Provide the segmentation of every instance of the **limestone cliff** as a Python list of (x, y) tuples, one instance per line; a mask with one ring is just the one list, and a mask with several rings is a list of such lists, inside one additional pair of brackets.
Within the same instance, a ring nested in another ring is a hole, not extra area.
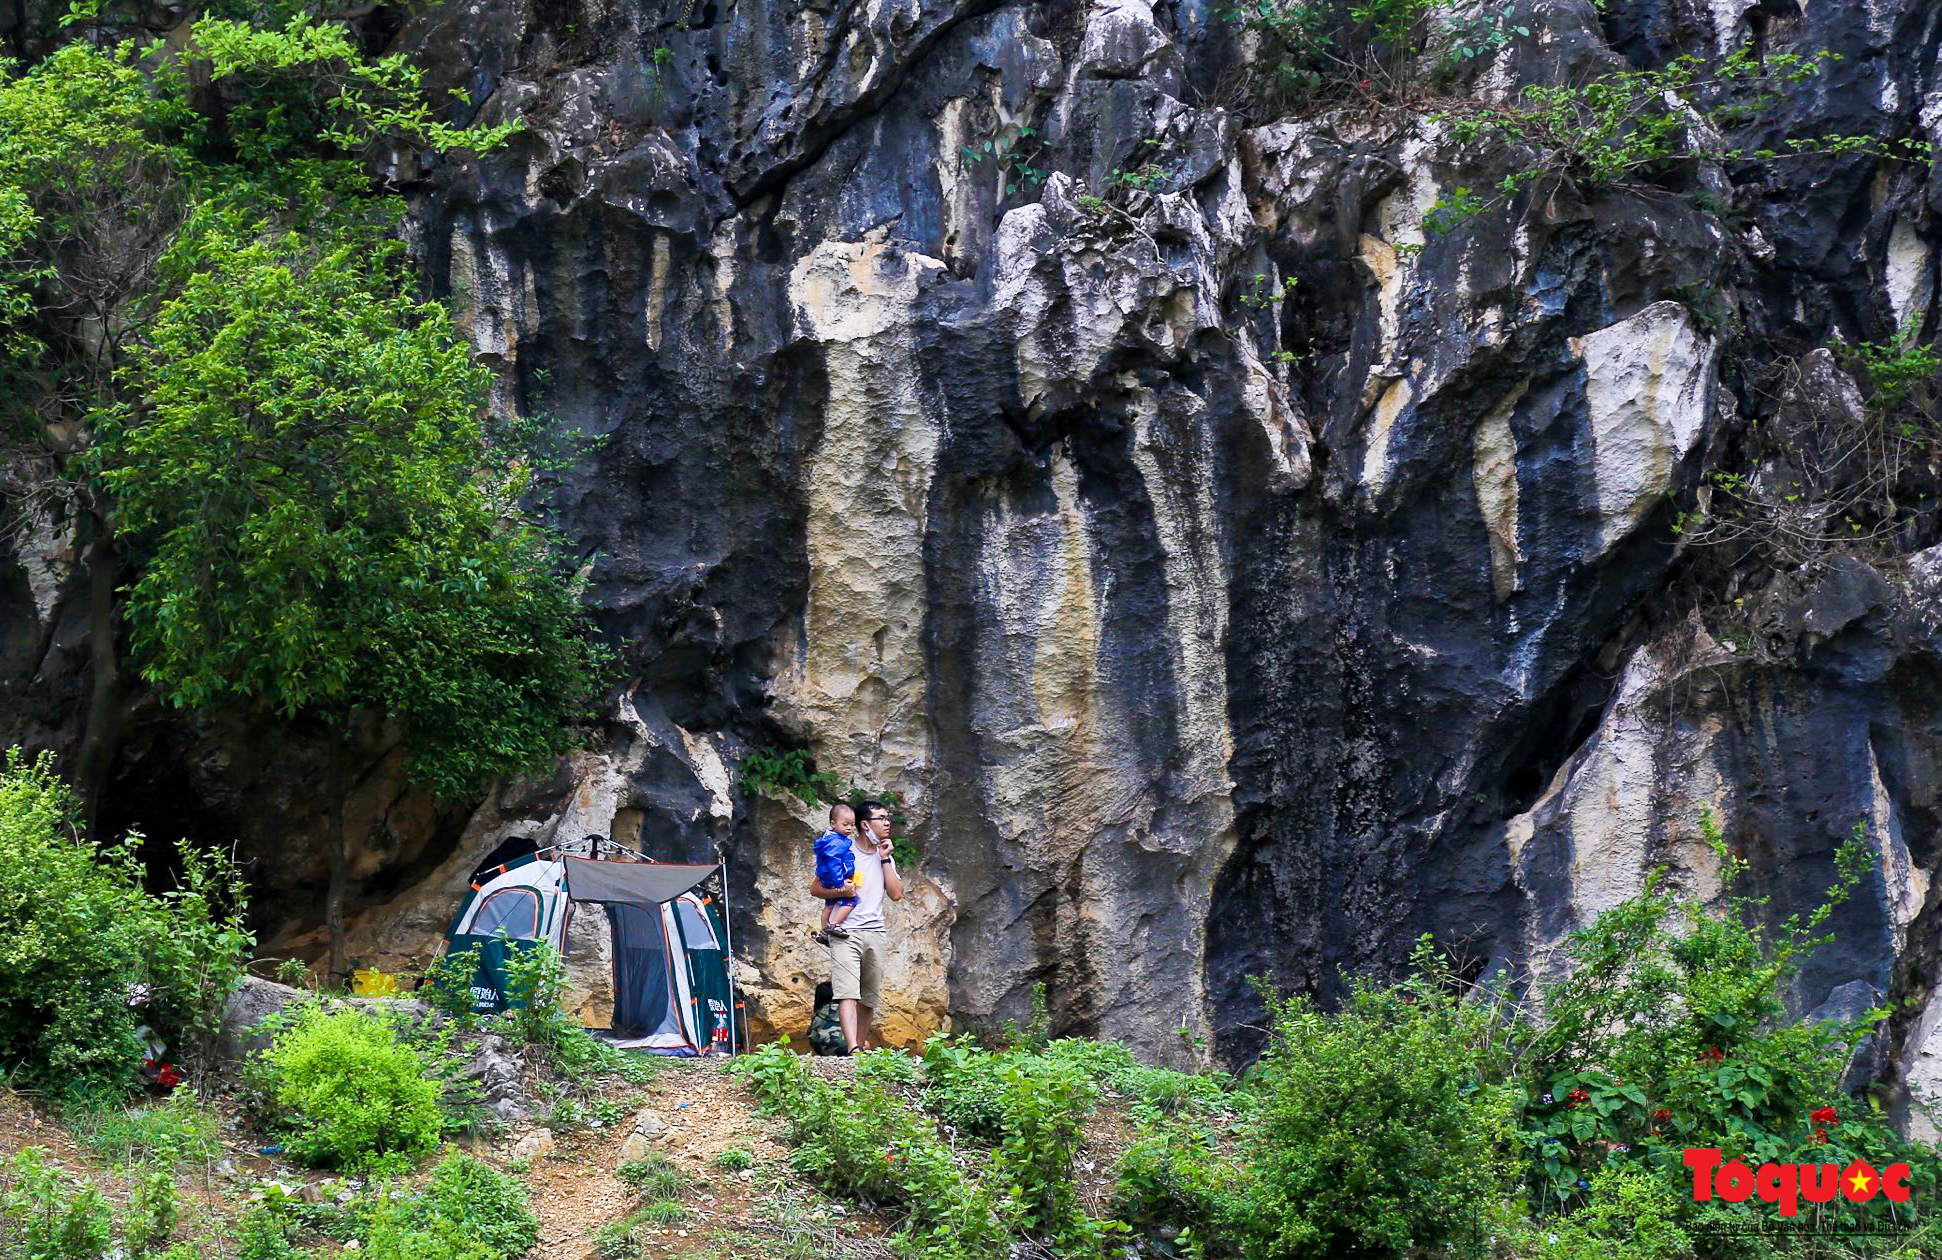
[[(468, 817), (405, 792), (373, 730), (359, 947), (374, 962), (422, 951), (475, 864), (513, 835), (612, 833), (664, 858), (729, 861), (754, 1016), (766, 1028), (800, 1028), (819, 965), (807, 944), (807, 815), (735, 789), (738, 760), (757, 745), (807, 746), (823, 770), (903, 794), (922, 861), (900, 921), (894, 1032), (1022, 1015), (1044, 981), (1056, 1024), (1180, 1055), (1180, 1029), (1244, 1058), (1258, 1006), (1248, 976), (1327, 993), (1346, 969), (1393, 966), (1420, 931), (1454, 942), (1472, 970), (1544, 968), (1567, 930), (1668, 863), (1703, 894), (1718, 886), (1696, 819), (1711, 809), (1782, 915), (1814, 901), (1857, 820), (1882, 854), (1872, 895), (1841, 912), (1841, 947), (1809, 971), (1804, 1010), (1901, 996), (1916, 1004), (1872, 1062), (1890, 1075), (1942, 1079), (1942, 890), (1932, 890), (1942, 734), (1932, 526), (1881, 552), (1738, 575), (1671, 528), (1749, 430), (1781, 408), (1761, 370), (1827, 342), (1934, 331), (1933, 183), (1925, 168), (1855, 155), (1690, 175), (1680, 188), (1560, 192), (1445, 234), (1424, 229), (1439, 198), (1500, 179), (1502, 158), (1457, 140), (1432, 111), (1338, 107), (1276, 117), (1232, 87), (1257, 48), (1205, 0), (821, 3), (466, 0), (416, 15), (389, 37), (495, 118), (529, 123), (503, 154), (389, 172), (411, 194), (414, 255), (502, 381), (497, 406), (547, 412), (606, 441), (548, 494), (591, 569), (590, 597), (629, 674), (593, 747), (548, 782), (509, 786)], [(1463, 85), (1485, 99), (1680, 54), (1833, 50), (1842, 57), (1779, 108), (1848, 133), (1942, 139), (1942, 9), (1914, 0), (1842, 5), (1544, 0), (1515, 7), (1536, 34), (1494, 50)], [(300, 735), (185, 725), (149, 711), (135, 723), (118, 795), (125, 822), (245, 837), (286, 945), (313, 928), (319, 815)], [(10, 737), (70, 747), (84, 686), (86, 606), (53, 526), (16, 556), (0, 640)], [(1714, 612), (1726, 607), (1760, 640), (1737, 646)]]

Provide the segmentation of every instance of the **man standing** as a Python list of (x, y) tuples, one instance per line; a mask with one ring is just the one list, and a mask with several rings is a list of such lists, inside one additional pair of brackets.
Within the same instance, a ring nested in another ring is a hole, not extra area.
[(883, 900), (902, 901), (905, 890), (892, 853), (890, 812), (880, 803), (867, 802), (857, 807), (858, 831), (853, 843), (858, 888), (831, 889), (814, 880), (810, 891), (819, 898), (832, 899), (855, 895), (855, 904), (844, 924), (848, 935), (830, 938), (829, 947), (833, 996), (836, 1000), (848, 1055), (867, 1047), (870, 1025), (881, 996), (881, 982), (886, 963), (886, 924), (883, 912)]

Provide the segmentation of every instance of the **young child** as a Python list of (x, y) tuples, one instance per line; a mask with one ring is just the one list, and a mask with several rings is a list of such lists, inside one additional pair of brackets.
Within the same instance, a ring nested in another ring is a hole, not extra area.
[[(853, 891), (858, 882), (855, 876), (854, 842), (857, 832), (855, 812), (850, 805), (839, 803), (832, 805), (829, 816), (830, 829), (814, 841), (817, 878), (825, 888), (834, 889), (849, 886)], [(841, 925), (858, 901), (853, 895), (844, 898), (824, 900), (820, 924), (814, 939), (826, 945), (830, 938), (848, 936)]]

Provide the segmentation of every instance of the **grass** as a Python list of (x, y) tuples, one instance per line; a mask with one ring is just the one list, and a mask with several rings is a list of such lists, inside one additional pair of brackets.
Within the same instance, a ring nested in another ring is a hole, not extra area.
[(681, 1189), (681, 1176), (668, 1156), (658, 1153), (622, 1163), (616, 1170), (617, 1178), (649, 1200), (677, 1199)]
[(220, 1157), (217, 1116), (199, 1104), (192, 1093), (183, 1089), (162, 1104), (141, 1104), (72, 1109), (62, 1118), (78, 1144), (106, 1162), (123, 1165), (154, 1165), (209, 1164)]
[(755, 1161), (753, 1154), (745, 1148), (727, 1148), (716, 1154), (713, 1161), (716, 1167), (729, 1172), (740, 1172), (751, 1168)]

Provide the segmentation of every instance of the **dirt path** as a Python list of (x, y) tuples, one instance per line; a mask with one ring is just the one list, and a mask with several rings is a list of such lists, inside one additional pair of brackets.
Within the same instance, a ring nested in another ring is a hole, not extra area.
[[(474, 1154), (520, 1177), (529, 1186), (542, 1235), (529, 1260), (601, 1260), (595, 1237), (603, 1226), (626, 1219), (642, 1206), (641, 1196), (615, 1176), (623, 1158), (664, 1155), (679, 1173), (681, 1220), (639, 1230), (624, 1259), (803, 1260), (832, 1256), (863, 1260), (889, 1256), (882, 1222), (823, 1197), (792, 1172), (778, 1122), (757, 1112), (753, 1097), (714, 1060), (665, 1062), (649, 1085), (606, 1084), (602, 1094), (619, 1117), (613, 1125), (551, 1129), (540, 1123), (525, 1124), (488, 1142), (467, 1144)], [(185, 1219), (177, 1237), (195, 1240), (210, 1260), (233, 1255), (234, 1226), (251, 1198), (250, 1188), (272, 1180), (314, 1199), (333, 1181), (330, 1174), (300, 1169), (257, 1151), (257, 1140), (239, 1127), (228, 1107), (219, 1105), (221, 1151), (212, 1165), (177, 1168)], [(83, 1148), (49, 1110), (28, 1096), (0, 1088), (0, 1158), (29, 1145), (45, 1147), (54, 1164), (99, 1186), (113, 1203), (125, 1201), (133, 1183), (105, 1159)], [(812, 1061), (819, 1074), (847, 1076), (852, 1065), (841, 1060)], [(316, 1239), (319, 1256), (355, 1256), (327, 1240)], [(745, 1152), (747, 1167), (723, 1167), (724, 1151)]]
[[(772, 1217), (767, 1201), (780, 1189), (776, 1178), (787, 1151), (774, 1135), (775, 1122), (756, 1113), (751, 1096), (715, 1062), (676, 1062), (666, 1065), (645, 1093), (641, 1108), (609, 1130), (570, 1134), (532, 1164), (528, 1181), (542, 1226), (538, 1260), (591, 1260), (598, 1255), (592, 1237), (601, 1226), (627, 1216), (638, 1204), (638, 1196), (614, 1174), (631, 1139), (636, 1153), (657, 1152), (667, 1156), (680, 1172), (688, 1220), (652, 1230), (644, 1255), (662, 1257), (721, 1252), (710, 1243), (720, 1235), (760, 1231)], [(522, 1142), (543, 1141), (544, 1129), (528, 1129), (513, 1135), (494, 1152), (502, 1166)], [(717, 1156), (730, 1149), (749, 1152), (755, 1162), (749, 1169), (730, 1171), (717, 1166)], [(648, 1131), (635, 1138), (637, 1123), (644, 1116)]]

